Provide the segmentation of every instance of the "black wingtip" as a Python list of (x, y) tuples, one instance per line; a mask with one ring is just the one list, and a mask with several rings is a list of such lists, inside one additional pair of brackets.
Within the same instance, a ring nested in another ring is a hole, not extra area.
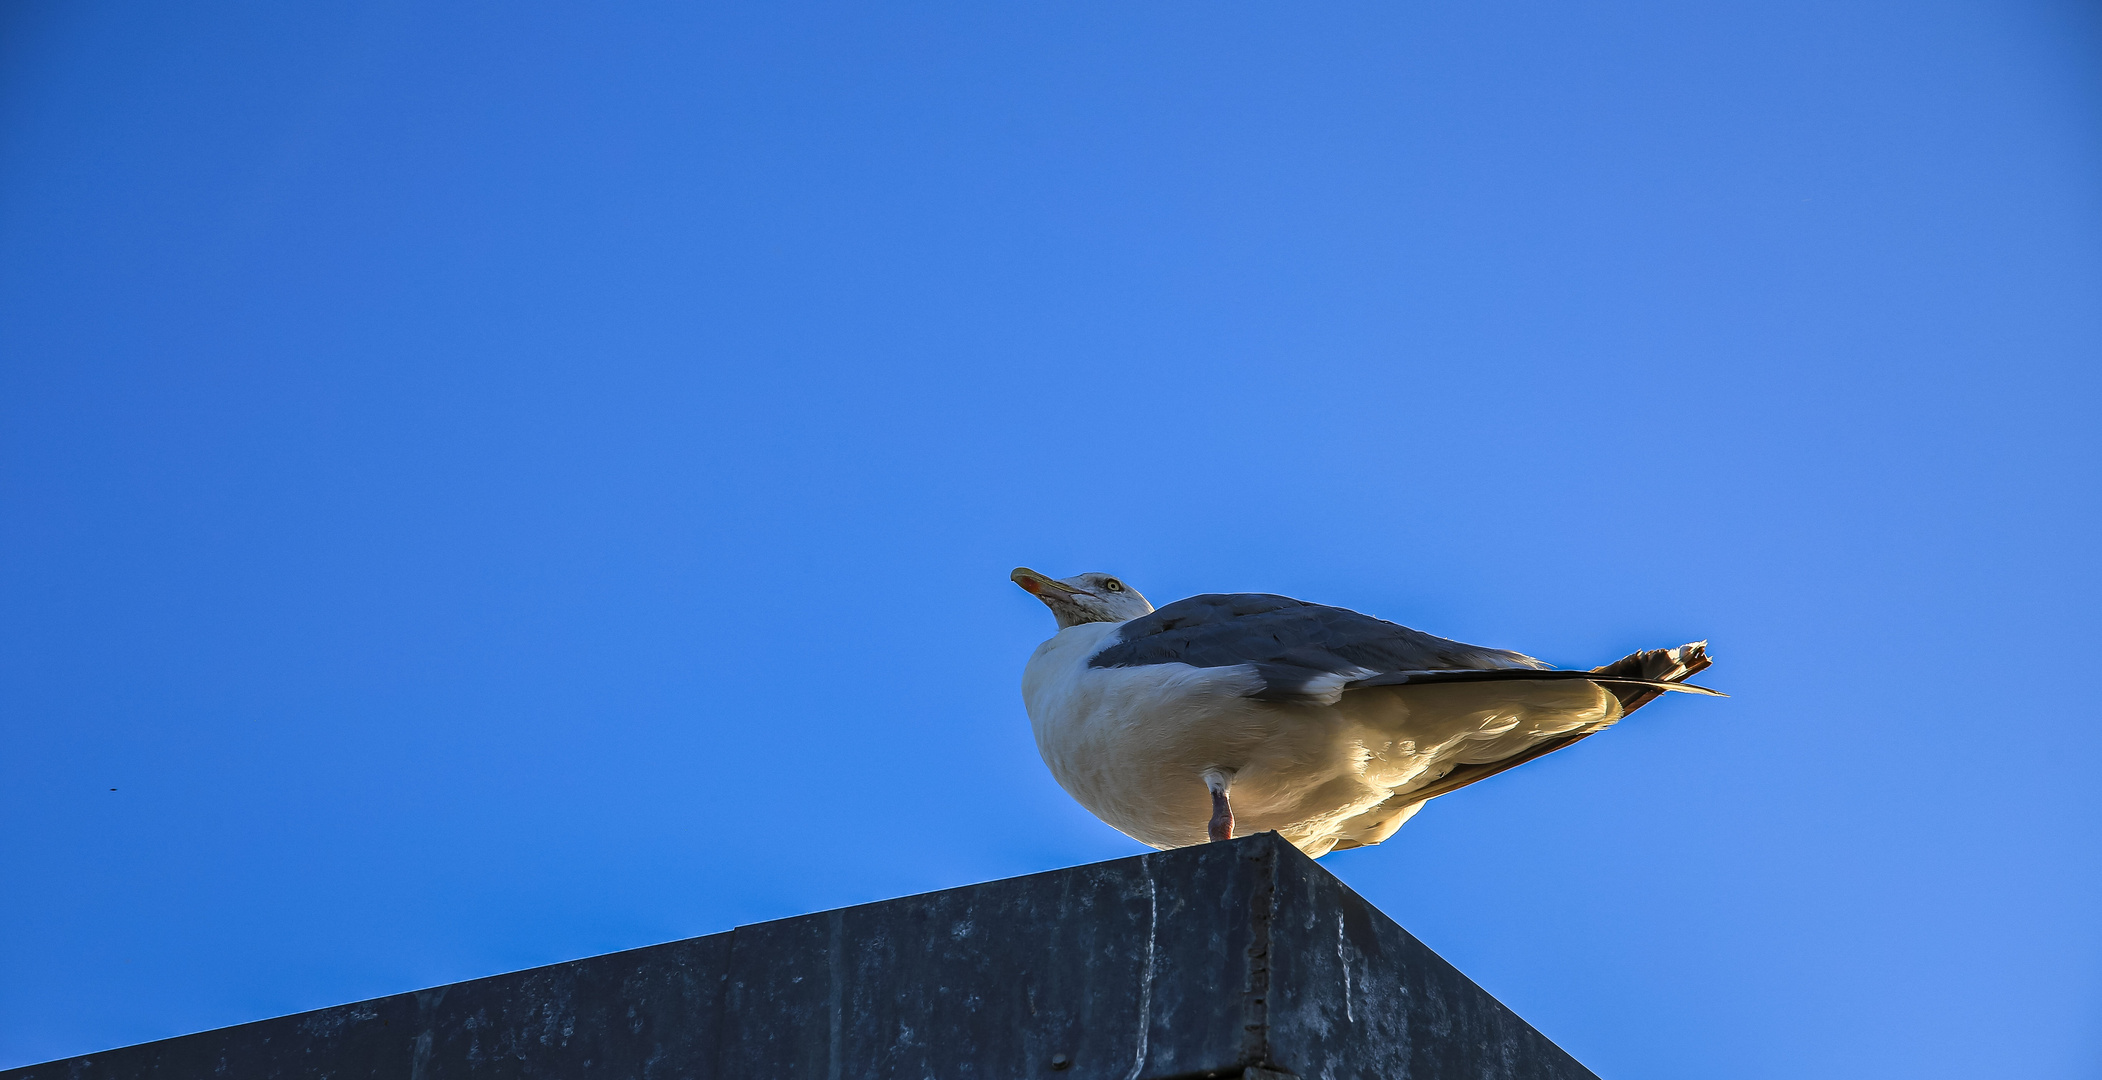
[(1614, 672), (1521, 668), (1387, 672), (1350, 682), (1344, 687), (1351, 690), (1385, 686), (1512, 681), (1588, 681), (1611, 687), (1622, 686), (1650, 693), (1685, 692), (1713, 696), (1727, 696), (1719, 691), (1686, 683), (1678, 679), (1658, 679)]

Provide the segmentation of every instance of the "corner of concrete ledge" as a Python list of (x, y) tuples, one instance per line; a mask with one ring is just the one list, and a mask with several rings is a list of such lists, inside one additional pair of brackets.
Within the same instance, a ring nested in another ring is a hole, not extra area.
[(158, 1080), (218, 1074), (276, 1080), (414, 1077), (419, 1080), (590, 1076), (652, 1078), (1058, 1078), (1062, 1080), (1276, 1080), (1320, 1076), (1577, 1080), (1594, 1075), (1281, 837), (1264, 834), (767, 922), (710, 935), (3, 1071), (0, 1080)]

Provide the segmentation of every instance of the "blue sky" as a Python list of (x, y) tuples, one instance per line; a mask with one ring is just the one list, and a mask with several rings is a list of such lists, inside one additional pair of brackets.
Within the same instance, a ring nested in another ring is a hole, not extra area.
[(2102, 323), (2102, 22), (2071, 3), (1715, 4), (597, 5), (11, 4), (0, 29), (0, 992), (0, 1067), (1139, 850), (1066, 799), (1035, 757), (1016, 681), (1049, 616), (1005, 579), (1011, 567), (1120, 573), (1158, 602), (1209, 590), (1281, 591), (1574, 666), (1708, 637), (1728, 701), (1664, 700), (1602, 738), (1434, 803), (1389, 843), (1324, 863), (1604, 1076), (2093, 1077), (2102, 1066), (2102, 798), (2097, 795), (2097, 364)]

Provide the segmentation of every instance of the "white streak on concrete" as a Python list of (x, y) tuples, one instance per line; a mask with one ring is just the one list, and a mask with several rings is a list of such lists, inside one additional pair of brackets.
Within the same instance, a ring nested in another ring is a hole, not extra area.
[(1342, 972), (1343, 987), (1346, 1010), (1346, 1019), (1354, 1023), (1354, 1014), (1351, 996), (1351, 976), (1349, 959), (1346, 954), (1346, 943), (1343, 911), (1336, 912), (1337, 938), (1336, 950)]
[(1139, 1020), (1134, 1066), (1125, 1080), (1137, 1080), (1143, 1070), (1147, 1054), (1150, 1034), (1150, 1008), (1151, 988), (1155, 973), (1158, 908), (1157, 890), (1150, 859), (1141, 857), (1140, 864), (1148, 892), (1149, 918), (1144, 967), (1141, 974)]

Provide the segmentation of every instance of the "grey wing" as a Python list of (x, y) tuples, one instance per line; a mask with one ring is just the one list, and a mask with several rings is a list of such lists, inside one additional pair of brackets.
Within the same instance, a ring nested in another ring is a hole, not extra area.
[(1541, 662), (1519, 653), (1464, 644), (1352, 611), (1269, 594), (1206, 594), (1177, 601), (1123, 625), (1116, 641), (1089, 660), (1093, 667), (1129, 667), (1178, 662), (1197, 667), (1250, 666), (1263, 680), (1257, 698), (1285, 700), (1332, 696), (1347, 682), (1393, 673), (1423, 674), (1441, 671), (1545, 668)]

